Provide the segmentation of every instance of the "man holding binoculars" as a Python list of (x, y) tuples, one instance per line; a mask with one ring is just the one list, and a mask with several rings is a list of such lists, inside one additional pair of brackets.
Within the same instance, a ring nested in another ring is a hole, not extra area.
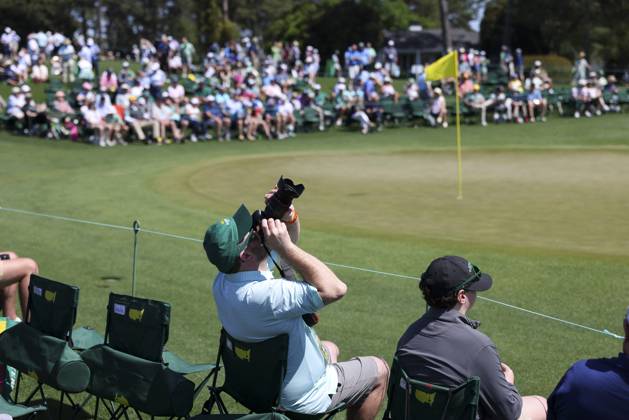
[[(252, 216), (243, 204), (231, 218), (224, 219), (210, 226), (205, 235), (204, 246), (208, 259), (220, 270), (213, 284), (213, 293), (220, 321), (227, 332), (237, 339), (248, 342), (262, 341), (284, 333), (289, 335), (287, 370), (280, 398), (280, 406), (287, 411), (308, 414), (325, 413), (344, 403), (348, 406), (348, 419), (374, 419), (386, 392), (388, 369), (386, 362), (376, 357), (357, 357), (345, 362), (336, 362), (340, 350), (333, 342), (320, 341), (312, 326), (317, 320), (316, 312), (325, 306), (342, 298), (348, 287), (322, 262), (297, 246), (300, 229), (299, 217), (291, 201), (303, 193), (304, 185), (294, 185), (291, 180), (280, 178), (277, 186), (265, 196), (266, 206), (264, 211), (256, 211)], [(304, 281), (296, 281), (284, 274), (288, 267), (297, 272)], [(275, 278), (269, 268), (270, 258), (281, 273), (281, 278)], [(282, 268), (276, 264), (274, 256), (280, 256)]]

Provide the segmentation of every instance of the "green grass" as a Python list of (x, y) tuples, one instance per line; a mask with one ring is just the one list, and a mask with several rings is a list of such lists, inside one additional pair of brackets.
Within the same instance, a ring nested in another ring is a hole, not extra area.
[[(553, 119), (542, 125), (463, 126), (463, 160), (464, 200), (456, 200), (456, 159), (453, 129), (390, 129), (368, 136), (342, 131), (300, 135), (294, 140), (242, 144), (238, 142), (151, 147), (136, 145), (108, 149), (0, 134), (0, 206), (129, 226), (137, 218), (144, 228), (200, 238), (211, 222), (232, 213), (242, 201), (251, 209), (263, 206), (262, 196), (282, 173), (306, 184), (304, 196), (296, 203), (302, 220), (302, 247), (327, 262), (417, 277), (434, 257), (446, 254), (461, 254), (494, 276), (494, 287), (483, 296), (596, 328), (621, 333), (622, 314), (628, 304), (625, 289), (629, 275), (627, 210), (629, 206), (629, 119), (623, 114), (593, 119)], [(90, 325), (103, 331), (108, 292), (130, 293), (132, 233), (0, 211), (1, 247), (37, 259), (45, 276), (82, 287), (77, 325)], [(215, 359), (219, 328), (210, 289), (215, 272), (198, 243), (140, 233), (137, 294), (171, 302), (173, 311), (169, 348), (197, 363)], [(503, 360), (513, 368), (520, 393), (548, 395), (567, 367), (578, 359), (613, 355), (621, 349), (620, 340), (479, 300), (470, 315), (482, 321), (481, 329), (495, 341)], [(399, 335), (425, 310), (415, 281), (338, 267), (334, 269), (349, 286), (348, 296), (323, 310), (317, 334), (340, 345), (343, 360), (355, 355), (379, 355), (391, 361)]]

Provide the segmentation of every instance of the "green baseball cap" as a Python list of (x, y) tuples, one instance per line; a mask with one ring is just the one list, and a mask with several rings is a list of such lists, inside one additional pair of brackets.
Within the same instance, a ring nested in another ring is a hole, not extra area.
[(205, 250), (209, 261), (217, 267), (220, 272), (227, 273), (231, 273), (235, 272), (240, 253), (246, 248), (247, 244), (245, 238), (250, 231), (252, 226), (252, 216), (243, 203), (238, 209), (231, 218), (225, 218), (211, 225), (206, 231), (203, 244)]

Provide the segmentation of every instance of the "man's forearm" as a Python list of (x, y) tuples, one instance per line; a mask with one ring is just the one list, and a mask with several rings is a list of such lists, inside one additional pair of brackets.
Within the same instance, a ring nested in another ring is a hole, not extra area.
[(287, 219), (282, 221), (286, 222), (287, 230), (292, 242), (296, 245), (300, 237), (300, 222), (299, 217), (295, 209), (291, 208), (289, 215), (282, 219)]
[(281, 257), (297, 271), (302, 277), (307, 282), (316, 288), (325, 304), (333, 302), (343, 297), (347, 290), (347, 286), (322, 262), (315, 257), (309, 254), (295, 245), (282, 250)]

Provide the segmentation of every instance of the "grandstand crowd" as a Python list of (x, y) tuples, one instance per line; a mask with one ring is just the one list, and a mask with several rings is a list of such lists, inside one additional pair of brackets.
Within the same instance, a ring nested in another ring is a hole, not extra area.
[[(448, 80), (433, 84), (426, 80), (422, 66), (414, 66), (414, 72), (400, 91), (393, 80), (400, 76), (397, 48), (392, 40), (379, 52), (369, 43), (352, 44), (342, 55), (337, 50), (324, 68), (318, 49), (295, 41), (290, 43), (276, 42), (265, 52), (256, 38), (244, 37), (221, 46), (213, 44), (199, 63), (195, 46), (185, 38), (179, 39), (166, 35), (153, 42), (143, 38), (134, 46), (118, 72), (110, 68), (101, 69), (101, 57), (108, 57), (93, 39), (79, 35), (71, 39), (62, 34), (42, 31), (29, 34), (24, 41), (13, 29), (6, 27), (1, 37), (0, 79), (13, 87), (7, 99), (0, 97), (0, 108), (5, 126), (16, 133), (59, 139), (85, 140), (104, 147), (135, 141), (160, 144), (217, 140), (254, 141), (261, 137), (271, 140), (293, 137), (298, 130), (323, 130), (331, 126), (357, 126), (363, 134), (382, 129), (385, 124), (402, 122), (447, 127), (455, 111), (449, 100), (453, 90)], [(550, 111), (579, 118), (621, 111), (621, 105), (629, 102), (626, 90), (621, 89), (614, 75), (594, 71), (582, 52), (575, 63), (572, 88), (557, 88), (539, 59), (526, 72), (522, 50), (504, 47), (494, 71), (484, 51), (460, 49), (459, 54), (461, 112), (464, 120), (496, 123), (544, 121)], [(331, 92), (324, 91), (316, 78), (324, 73), (337, 78)], [(45, 84), (46, 101), (37, 103), (32, 94), (33, 84)]]

